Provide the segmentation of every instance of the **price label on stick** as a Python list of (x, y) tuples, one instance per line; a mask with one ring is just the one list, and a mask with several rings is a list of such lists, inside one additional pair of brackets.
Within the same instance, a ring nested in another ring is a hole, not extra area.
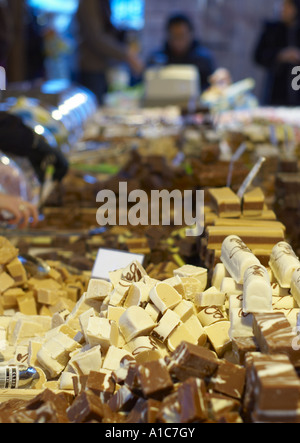
[(228, 175), (227, 180), (227, 187), (229, 187), (231, 186), (233, 171), (234, 167), (234, 163), (239, 160), (246, 150), (247, 146), (245, 143), (243, 143), (233, 155), (230, 162)]
[(265, 157), (260, 157), (260, 158), (248, 175), (240, 188), (237, 194), (239, 198), (240, 197), (242, 199), (247, 190), (251, 185), (253, 181), (257, 175), (266, 159)]

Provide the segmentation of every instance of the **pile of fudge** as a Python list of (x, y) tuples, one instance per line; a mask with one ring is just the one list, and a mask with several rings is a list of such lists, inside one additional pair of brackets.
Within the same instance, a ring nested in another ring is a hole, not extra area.
[[(173, 277), (160, 281), (150, 276), (139, 262), (134, 261), (128, 267), (111, 272), (109, 281), (90, 279), (86, 289), (72, 309), (66, 306), (56, 312), (50, 311), (41, 315), (28, 315), (18, 312), (0, 317), (1, 349), (1, 365), (20, 364), (35, 368), (39, 376), (30, 389), (37, 391), (37, 396), (28, 400), (16, 398), (0, 404), (0, 422), (7, 423), (254, 423), (299, 422), (300, 381), (298, 375), (300, 364), (300, 350), (298, 332), (300, 305), (300, 262), (290, 245), (283, 240), (278, 242), (271, 250), (268, 266), (264, 266), (242, 238), (236, 235), (228, 235), (222, 243), (220, 259), (210, 279), (207, 269), (191, 265), (184, 265), (173, 270)], [(51, 296), (42, 303), (51, 305)], [(9, 272), (12, 255), (6, 266)]]

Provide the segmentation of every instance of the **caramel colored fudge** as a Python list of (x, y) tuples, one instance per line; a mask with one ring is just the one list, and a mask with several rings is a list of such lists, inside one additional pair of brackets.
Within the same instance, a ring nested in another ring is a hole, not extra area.
[(243, 198), (242, 205), (242, 211), (244, 216), (247, 217), (259, 217), (262, 213), (264, 208), (265, 198), (263, 191), (259, 188), (254, 188), (254, 189), (248, 192), (246, 192)]
[(226, 187), (222, 188), (209, 189), (209, 194), (212, 201), (213, 208), (220, 218), (238, 218), (241, 214), (241, 203), (240, 198), (229, 188)]

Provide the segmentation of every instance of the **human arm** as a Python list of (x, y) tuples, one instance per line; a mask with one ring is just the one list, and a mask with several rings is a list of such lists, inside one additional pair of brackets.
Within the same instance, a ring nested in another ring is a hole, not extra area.
[(12, 196), (10, 195), (0, 194), (0, 211), (5, 211), (9, 213), (12, 217), (11, 219), (7, 220), (8, 224), (17, 225), (20, 229), (24, 229), (30, 225), (35, 226), (38, 222), (39, 217), (37, 207), (29, 202), (25, 201), (18, 197)]

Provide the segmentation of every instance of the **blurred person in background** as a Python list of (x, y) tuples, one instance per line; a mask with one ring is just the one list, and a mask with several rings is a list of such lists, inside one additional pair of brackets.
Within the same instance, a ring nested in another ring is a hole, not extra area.
[(176, 14), (169, 19), (166, 26), (166, 31), (167, 37), (166, 42), (163, 48), (152, 55), (149, 61), (149, 65), (168, 65), (172, 64), (191, 65), (196, 66), (199, 70), (201, 82), (201, 90), (204, 91), (209, 85), (209, 78), (213, 73), (215, 69), (215, 63), (212, 55), (209, 50), (196, 40), (194, 26), (190, 19), (185, 14)]
[(112, 23), (111, 18), (112, 14), (111, 11), (110, 0), (79, 0), (79, 5), (77, 13), (77, 20), (79, 43), (79, 77), (78, 79), (81, 84), (91, 90), (96, 96), (101, 105), (103, 102), (103, 98), (107, 90), (107, 72), (112, 63), (117, 62), (122, 62), (127, 64), (135, 75), (141, 75), (144, 67), (136, 52), (129, 48), (123, 41), (124, 34), (117, 29)]
[(300, 106), (300, 93), (292, 89), (292, 70), (294, 66), (300, 65), (300, 0), (284, 0), (281, 9), (281, 16), (279, 21), (267, 22), (259, 39), (255, 52), (255, 62), (267, 70), (267, 77), (264, 90), (263, 104), (273, 106)]
[(7, 0), (0, 0), (0, 66), (6, 67), (6, 64), (9, 52), (9, 49), (12, 42), (13, 35), (11, 18)]

